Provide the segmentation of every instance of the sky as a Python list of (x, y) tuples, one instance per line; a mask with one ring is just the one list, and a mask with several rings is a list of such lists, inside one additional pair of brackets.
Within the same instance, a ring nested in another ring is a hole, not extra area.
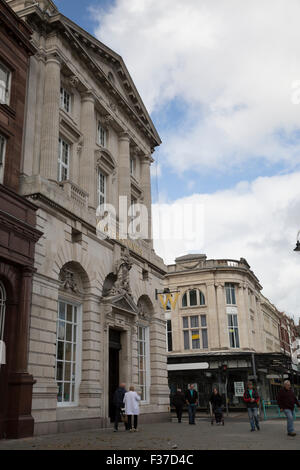
[[(263, 287), (263, 292), (279, 309), (299, 319), (300, 315), (300, 253), (293, 252), (300, 227), (300, 60), (299, 54), (300, 32), (299, 26), (300, 4), (298, 0), (254, 0), (247, 2), (235, 0), (126, 0), (56, 0), (59, 10), (122, 56), (158, 131), (163, 142), (154, 154), (155, 162), (152, 168), (152, 187), (155, 246), (157, 252), (169, 265), (178, 256), (189, 253), (205, 253), (209, 259), (217, 258), (246, 259)], [(195, 236), (177, 236), (178, 240), (162, 239), (159, 222), (163, 218), (176, 222), (173, 233), (183, 232), (178, 228), (187, 227)], [(183, 207), (191, 207), (195, 228), (190, 226)]]

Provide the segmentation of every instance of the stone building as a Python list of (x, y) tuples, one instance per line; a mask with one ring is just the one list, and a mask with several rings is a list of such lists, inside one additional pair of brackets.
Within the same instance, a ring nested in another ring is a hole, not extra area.
[[(168, 272), (165, 279), (165, 288), (170, 291), (166, 312), (167, 328), (168, 360), (169, 385), (172, 394), (178, 385), (186, 389), (189, 383), (195, 383), (198, 388), (201, 407), (206, 408), (209, 395), (214, 385), (218, 386), (223, 394), (227, 394), (230, 407), (243, 406), (241, 387), (250, 379), (257, 382), (261, 395), (266, 399), (273, 399), (282, 378), (293, 374), (290, 350), (283, 351), (280, 342), (280, 330), (282, 315), (261, 293), (262, 287), (246, 260), (207, 259), (205, 255), (188, 255), (176, 259), (175, 264), (168, 266)], [(160, 300), (167, 302), (168, 294)], [(277, 378), (279, 382), (273, 382)]]
[(31, 31), (7, 5), (4, 1), (0, 0), (0, 437), (16, 438), (30, 436), (33, 432), (33, 419), (31, 413), (33, 378), (28, 371), (28, 337), (33, 271), (34, 246), (41, 234), (36, 228), (36, 207), (29, 201), (19, 195), (20, 174), (27, 75), (30, 56), (36, 52), (30, 41)]
[[(36, 246), (30, 331), (29, 370), (36, 382), (33, 389), (32, 414), (35, 420), (35, 433), (46, 433), (93, 426), (106, 426), (113, 417), (112, 395), (120, 380), (134, 386), (142, 393), (141, 421), (167, 419), (169, 393), (167, 380), (164, 311), (155, 298), (155, 289), (160, 289), (166, 267), (153, 250), (151, 238), (151, 197), (150, 168), (154, 149), (161, 141), (121, 57), (61, 14), (51, 0), (6, 0), (33, 31), (33, 42), (37, 50), (30, 63), (21, 189), (24, 196), (38, 206), (37, 227), (44, 235)], [(148, 232), (142, 239), (132, 240), (123, 235), (126, 215), (134, 217), (133, 211), (141, 202), (147, 208)], [(97, 228), (103, 214), (98, 208), (108, 203), (115, 208), (116, 233)]]

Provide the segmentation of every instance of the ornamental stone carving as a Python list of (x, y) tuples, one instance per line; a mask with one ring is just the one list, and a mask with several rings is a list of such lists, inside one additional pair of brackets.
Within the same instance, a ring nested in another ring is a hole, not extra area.
[(116, 276), (116, 280), (114, 285), (111, 291), (110, 295), (125, 294), (132, 295), (130, 284), (129, 273), (132, 267), (132, 260), (129, 253), (128, 249), (124, 251), (124, 252), (120, 259), (116, 263), (114, 273)]

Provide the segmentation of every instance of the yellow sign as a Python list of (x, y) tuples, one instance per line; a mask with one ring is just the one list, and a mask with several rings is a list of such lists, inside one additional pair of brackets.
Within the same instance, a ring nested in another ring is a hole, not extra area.
[(164, 299), (163, 295), (160, 294), (159, 297), (161, 303), (164, 309), (166, 311), (169, 303), (171, 307), (171, 310), (174, 310), (176, 306), (179, 297), (179, 293), (176, 293), (174, 297), (174, 299), (172, 294), (166, 294)]

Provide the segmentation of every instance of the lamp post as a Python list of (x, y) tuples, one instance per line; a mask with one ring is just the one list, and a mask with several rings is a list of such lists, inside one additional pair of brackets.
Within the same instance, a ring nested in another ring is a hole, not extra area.
[(295, 249), (292, 251), (300, 251), (300, 243), (299, 239), (300, 231), (298, 231), (296, 245)]

